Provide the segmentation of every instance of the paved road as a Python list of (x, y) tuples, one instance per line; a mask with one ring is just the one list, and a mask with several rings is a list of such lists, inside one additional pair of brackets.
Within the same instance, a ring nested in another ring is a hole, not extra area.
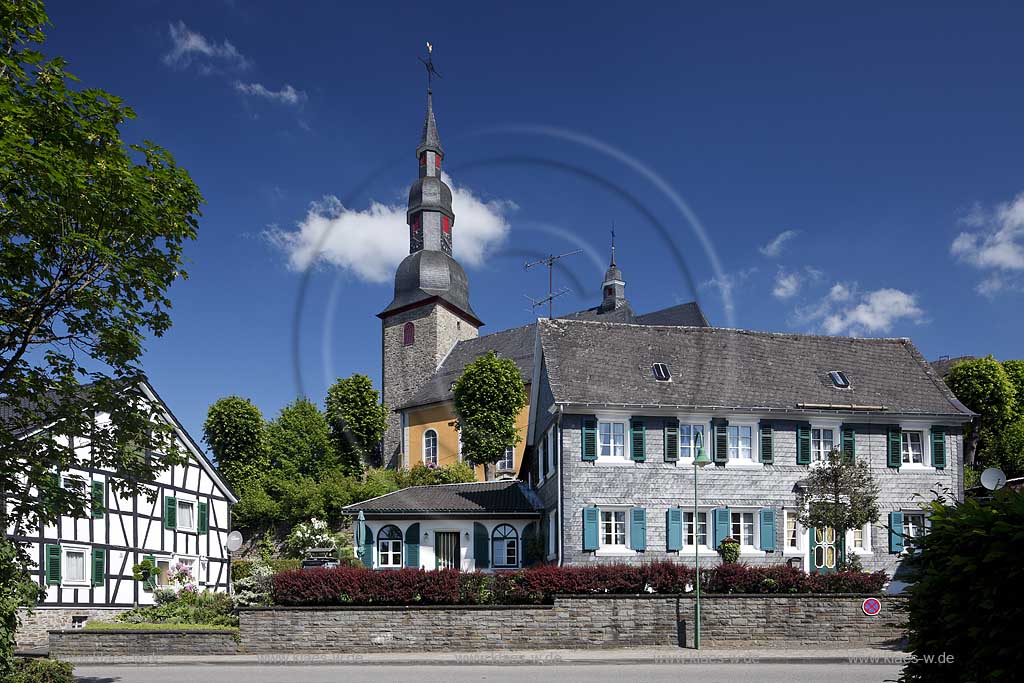
[(485, 681), (489, 683), (513, 683), (555, 681), (559, 683), (628, 683), (634, 681), (649, 683), (696, 681), (703, 683), (755, 682), (760, 683), (790, 683), (794, 681), (845, 683), (894, 680), (900, 667), (892, 665), (811, 664), (687, 664), (592, 664), (536, 666), (404, 665), (371, 666), (363, 665), (289, 665), (285, 666), (225, 665), (104, 666), (100, 665), (80, 665), (75, 668), (79, 683), (379, 683), (450, 683), (454, 681)]

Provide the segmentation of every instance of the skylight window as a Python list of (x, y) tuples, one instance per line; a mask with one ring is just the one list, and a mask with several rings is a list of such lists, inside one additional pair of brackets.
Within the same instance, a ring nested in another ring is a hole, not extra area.
[(657, 381), (671, 381), (671, 374), (668, 365), (664, 363), (653, 363), (652, 370)]
[(828, 373), (833, 384), (836, 388), (845, 389), (850, 387), (850, 383), (847, 377), (843, 371), (833, 370)]

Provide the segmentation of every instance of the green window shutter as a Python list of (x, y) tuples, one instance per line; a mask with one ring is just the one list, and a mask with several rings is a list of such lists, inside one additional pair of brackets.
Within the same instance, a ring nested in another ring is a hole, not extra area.
[(669, 508), (666, 512), (666, 533), (667, 545), (666, 547), (668, 551), (680, 551), (682, 548), (682, 510), (678, 508)]
[(932, 454), (932, 466), (936, 468), (942, 469), (946, 467), (946, 442), (945, 438), (946, 432), (945, 427), (937, 426), (933, 426), (931, 430)]
[(630, 427), (631, 447), (630, 451), (632, 461), (641, 462), (645, 461), (646, 453), (645, 454), (646, 444), (646, 428), (644, 420), (630, 420)]
[(97, 519), (103, 519), (105, 511), (105, 486), (103, 482), (97, 481), (93, 481), (91, 485), (92, 491), (92, 518)]
[(105, 565), (106, 553), (104, 549), (98, 548), (92, 548), (92, 585), (98, 587), (104, 586), (105, 582)]
[(361, 560), (366, 568), (372, 569), (374, 564), (374, 557), (375, 535), (371, 528), (365, 524), (365, 532), (363, 538), (362, 555)]
[(717, 419), (712, 420), (713, 441), (713, 462), (722, 464), (726, 463), (728, 459), (728, 421), (723, 419)]
[(630, 546), (633, 550), (642, 551), (646, 551), (646, 512), (645, 508), (635, 507), (630, 510)]
[(60, 585), (61, 579), (61, 549), (60, 545), (54, 544), (47, 544), (45, 547), (45, 571), (46, 583), (49, 585)]
[(773, 464), (773, 424), (762, 422), (760, 425), (760, 459), (763, 464)]
[(198, 533), (203, 534), (208, 533), (209, 525), (209, 503), (200, 501), (197, 505), (197, 527)]
[(718, 548), (722, 540), (730, 535), (730, 525), (731, 521), (729, 508), (714, 508), (711, 512), (713, 527), (713, 543), (714, 549)]
[(679, 426), (678, 421), (672, 420), (666, 420), (664, 428), (664, 462), (677, 462), (679, 454)]
[(894, 511), (889, 513), (889, 549), (890, 553), (899, 553), (904, 550), (903, 515), (903, 511)]
[(770, 508), (764, 508), (759, 511), (759, 522), (760, 548), (764, 551), (774, 551), (776, 548), (776, 517), (775, 510)]
[(583, 551), (596, 551), (598, 548), (598, 542), (599, 536), (598, 532), (599, 522), (599, 511), (597, 507), (587, 507), (583, 509)]
[(887, 467), (898, 468), (902, 465), (902, 443), (901, 428), (895, 425), (888, 428), (887, 437)]
[(155, 590), (157, 583), (157, 575), (156, 558), (152, 555), (145, 555), (143, 558), (144, 561), (148, 560), (152, 567), (152, 572), (149, 578), (144, 581), (143, 586), (143, 591), (151, 592)]
[(844, 425), (841, 429), (841, 450), (843, 463), (848, 464), (854, 464), (856, 457), (856, 433), (853, 427)]
[(585, 417), (582, 421), (582, 425), (581, 434), (582, 442), (581, 446), (582, 460), (587, 461), (593, 461), (597, 459), (597, 419), (594, 417)]
[(474, 551), (474, 556), (477, 569), (484, 569), (489, 568), (490, 564), (489, 559), (489, 551), (490, 539), (489, 534), (485, 526), (478, 522), (474, 522), (473, 527)]
[(405, 567), (415, 569), (420, 568), (420, 544), (419, 535), (420, 525), (418, 522), (412, 524), (406, 529), (404, 539), (404, 547)]
[(172, 496), (165, 496), (164, 501), (164, 528), (171, 530), (176, 529), (176, 513), (177, 509), (176, 504), (176, 498)]
[(797, 456), (796, 460), (798, 465), (809, 465), (811, 461), (811, 430), (810, 425), (802, 424), (797, 427)]

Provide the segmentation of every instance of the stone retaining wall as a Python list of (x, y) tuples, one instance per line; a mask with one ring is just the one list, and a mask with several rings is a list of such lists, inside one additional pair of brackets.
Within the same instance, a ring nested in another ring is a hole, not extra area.
[(75, 619), (81, 619), (84, 623), (90, 621), (113, 621), (116, 616), (128, 610), (130, 608), (91, 608), (69, 607), (40, 607), (35, 608), (30, 615), (25, 609), (18, 610), (21, 623), (15, 634), (18, 649), (26, 650), (46, 647), (48, 643), (48, 631), (71, 628)]
[[(379, 650), (431, 651), (442, 650), (495, 650), (541, 648), (582, 648), (656, 646), (692, 646), (693, 598), (685, 596), (587, 596), (558, 596), (552, 606), (376, 607), (298, 607), (248, 608), (240, 611), (241, 650), (250, 653), (315, 652), (322, 653), (364, 653)], [(711, 595), (702, 597), (702, 646), (712, 648), (802, 647), (812, 645), (819, 649), (894, 646), (902, 639), (901, 615), (895, 611), (898, 599), (882, 598), (882, 614), (870, 618), (860, 609), (865, 596), (833, 595)]]
[(180, 655), (189, 656), (238, 654), (237, 632), (229, 631), (147, 630), (111, 629), (68, 629), (49, 631), (49, 657), (74, 662), (93, 661), (132, 660), (137, 661), (154, 656)]

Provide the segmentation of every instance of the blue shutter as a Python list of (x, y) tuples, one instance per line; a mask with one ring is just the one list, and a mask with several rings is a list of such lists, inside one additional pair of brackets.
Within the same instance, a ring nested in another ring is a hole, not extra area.
[(404, 539), (404, 549), (405, 567), (415, 569), (420, 567), (420, 550), (419, 537), (420, 523), (413, 523), (406, 529)]
[(581, 458), (585, 461), (593, 461), (597, 459), (597, 421), (595, 417), (584, 417), (582, 420), (581, 437)]
[(727, 508), (716, 508), (711, 511), (713, 522), (713, 549), (717, 549), (722, 541), (730, 535), (730, 510)]
[(473, 527), (474, 552), (475, 564), (477, 569), (484, 569), (490, 567), (489, 555), (490, 536), (485, 526), (478, 522), (474, 522)]
[(728, 459), (728, 421), (723, 419), (716, 419), (712, 420), (713, 444), (713, 460), (715, 463), (722, 464), (726, 463)]
[(362, 562), (367, 569), (372, 569), (374, 565), (374, 534), (370, 526), (364, 524), (364, 529), (362, 551)]
[(583, 509), (583, 551), (595, 551), (598, 547), (598, 543), (599, 511), (597, 507), (587, 507)]
[(939, 469), (946, 468), (946, 452), (945, 427), (937, 426), (933, 426), (931, 430), (932, 454), (932, 466)]
[(889, 513), (889, 549), (890, 553), (901, 553), (904, 549), (904, 515), (902, 511), (894, 511)]
[(667, 551), (680, 551), (682, 547), (682, 510), (678, 508), (669, 508), (666, 512), (666, 527)]
[(764, 508), (759, 511), (759, 520), (760, 548), (764, 551), (774, 551), (776, 548), (776, 519), (775, 510), (770, 508)]
[(633, 550), (642, 551), (646, 551), (646, 509), (639, 507), (633, 507), (630, 512), (630, 546)]

